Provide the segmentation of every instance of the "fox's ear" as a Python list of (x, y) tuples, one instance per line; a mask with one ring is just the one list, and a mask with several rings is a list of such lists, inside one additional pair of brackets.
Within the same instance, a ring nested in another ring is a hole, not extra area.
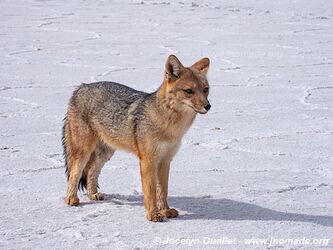
[(205, 57), (207, 58), (203, 58), (191, 66), (192, 67), (198, 70), (206, 75), (208, 71), (210, 62), (209, 58)]
[(184, 67), (179, 60), (175, 55), (170, 55), (167, 60), (165, 67), (165, 77), (170, 80), (174, 80), (179, 77)]

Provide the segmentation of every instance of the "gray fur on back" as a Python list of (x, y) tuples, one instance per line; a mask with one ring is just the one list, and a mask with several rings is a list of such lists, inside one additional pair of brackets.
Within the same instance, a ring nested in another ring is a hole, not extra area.
[(133, 136), (137, 129), (136, 127), (143, 116), (147, 105), (155, 100), (154, 92), (150, 94), (136, 90), (121, 84), (113, 82), (97, 82), (93, 83), (80, 85), (78, 89), (73, 93), (72, 102), (78, 110), (83, 120), (88, 124), (93, 124), (101, 126), (114, 133), (121, 133), (125, 136)]

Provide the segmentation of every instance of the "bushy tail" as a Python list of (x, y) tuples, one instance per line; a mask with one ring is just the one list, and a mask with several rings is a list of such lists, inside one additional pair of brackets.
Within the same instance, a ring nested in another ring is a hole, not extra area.
[[(65, 173), (67, 177), (67, 181), (69, 180), (70, 174), (70, 169), (71, 145), (70, 137), (68, 131), (69, 131), (68, 122), (67, 114), (63, 120), (63, 123), (64, 121), (62, 132), (62, 138), (63, 152), (65, 164)], [(87, 190), (87, 177), (85, 171), (83, 171), (82, 176), (79, 182), (78, 189), (84, 191), (86, 188)]]
[(64, 124), (63, 122), (62, 135), (62, 139), (63, 153), (65, 164), (65, 173), (67, 176), (67, 181), (69, 178), (69, 172), (70, 172), (68, 164), (69, 160), (68, 159), (69, 155), (68, 150), (68, 139), (69, 141), (68, 132), (68, 127), (67, 114), (63, 120)]
[(81, 178), (79, 182), (79, 187), (78, 185), (79, 190), (83, 191), (87, 189), (87, 177), (85, 172), (83, 171)]

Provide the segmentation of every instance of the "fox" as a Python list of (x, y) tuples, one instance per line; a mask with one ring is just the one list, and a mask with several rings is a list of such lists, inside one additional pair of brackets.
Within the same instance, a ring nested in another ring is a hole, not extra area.
[(82, 84), (74, 90), (69, 102), (67, 112), (64, 119), (62, 140), (68, 185), (65, 203), (71, 206), (79, 206), (78, 189), (87, 190), (87, 195), (91, 201), (104, 200), (104, 194), (99, 191), (98, 178), (104, 165), (114, 154), (116, 150), (124, 150), (134, 154), (139, 159), (142, 188), (147, 220), (154, 222), (161, 222), (165, 218), (176, 218), (179, 214), (177, 209), (168, 207), (168, 187), (170, 164), (180, 145), (182, 138), (192, 124), (197, 114), (205, 114), (210, 110), (211, 106), (208, 100), (209, 88), (207, 77), (210, 61), (206, 56), (189, 67), (185, 67), (175, 55), (169, 55), (165, 64), (162, 84), (152, 93), (143, 92), (115, 82), (102, 81), (86, 84)]

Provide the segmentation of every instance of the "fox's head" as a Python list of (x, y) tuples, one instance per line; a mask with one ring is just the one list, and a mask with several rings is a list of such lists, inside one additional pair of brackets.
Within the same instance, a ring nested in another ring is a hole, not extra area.
[(164, 80), (163, 87), (169, 104), (175, 109), (203, 114), (207, 113), (211, 106), (208, 100), (209, 88), (209, 84), (206, 77), (210, 62), (208, 58), (203, 58), (189, 67), (184, 67), (175, 55), (170, 55), (167, 60), (165, 67)]

